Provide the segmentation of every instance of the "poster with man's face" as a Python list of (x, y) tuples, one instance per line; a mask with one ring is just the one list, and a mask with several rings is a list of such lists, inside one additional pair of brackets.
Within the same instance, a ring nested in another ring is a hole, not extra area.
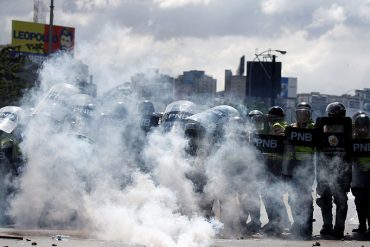
[[(30, 22), (26, 22), (13, 20), (12, 25), (12, 46), (16, 46), (19, 47), (19, 51), (26, 54), (35, 55), (47, 55), (49, 51), (49, 25), (37, 23)], [(69, 27), (53, 25), (52, 36), (52, 45), (51, 50), (52, 52), (63, 51), (73, 53), (74, 47), (75, 28)]]
[[(68, 52), (73, 53), (74, 47), (74, 43), (75, 29), (71, 27), (55, 26), (53, 26), (53, 35), (52, 52), (60, 51), (64, 51)], [(45, 36), (49, 37), (49, 25), (45, 25)], [(48, 40), (44, 42), (45, 53), (47, 53), (48, 49)]]

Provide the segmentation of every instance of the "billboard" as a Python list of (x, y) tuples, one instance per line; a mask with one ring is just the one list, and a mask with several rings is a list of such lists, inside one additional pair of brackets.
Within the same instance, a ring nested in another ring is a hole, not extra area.
[(247, 61), (247, 82), (246, 95), (252, 97), (275, 98), (281, 94), (281, 70), (282, 66), (281, 62), (266, 62), (256, 61), (258, 62), (252, 61), (253, 62)]
[(281, 98), (285, 99), (290, 98), (296, 98), (297, 96), (297, 78), (289, 77), (281, 77), (281, 95), (280, 93)]
[[(49, 25), (37, 23), (12, 20), (12, 46), (17, 47), (20, 52), (25, 54), (36, 55), (48, 55), (49, 35)], [(52, 53), (61, 50), (73, 52), (74, 45), (75, 29), (71, 27), (68, 27), (53, 25), (52, 48)]]

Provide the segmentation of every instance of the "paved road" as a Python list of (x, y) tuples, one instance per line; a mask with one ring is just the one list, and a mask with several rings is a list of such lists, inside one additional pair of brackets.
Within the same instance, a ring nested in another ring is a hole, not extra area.
[[(143, 247), (144, 245), (130, 243), (126, 243), (121, 241), (104, 241), (89, 239), (85, 238), (85, 233), (81, 232), (46, 230), (30, 230), (8, 229), (2, 228), (0, 231), (0, 246), (2, 247), (6, 246), (11, 247), (44, 246), (75, 247), (99, 247), (103, 246), (112, 247)], [(242, 240), (215, 239), (213, 242), (212, 247), (250, 247), (289, 246), (304, 247), (319, 246), (326, 247), (336, 246), (355, 247), (370, 246), (370, 241), (346, 240), (322, 240), (316, 239), (304, 241), (298, 241), (286, 239), (270, 239), (257, 236), (253, 238)], [(23, 238), (21, 239), (11, 239), (1, 238), (5, 236)], [(62, 235), (59, 241), (57, 235)]]
[[(262, 247), (264, 246), (269, 247), (286, 246), (303, 247), (318, 246), (327, 247), (336, 246), (355, 247), (370, 246), (370, 241), (351, 241), (343, 240), (345, 241), (335, 240), (317, 240), (299, 241), (275, 239), (258, 239), (236, 240), (229, 240), (215, 239), (211, 247)], [(141, 247), (145, 245), (133, 244), (117, 241), (103, 241), (87, 239), (82, 239), (71, 237), (66, 240), (59, 241), (51, 237), (41, 236), (24, 236), (24, 240), (6, 239), (0, 239), (0, 246), (16, 247), (37, 246), (48, 246), (71, 247), (99, 247), (103, 246), (108, 247)]]
[[(144, 245), (129, 243), (118, 241), (104, 241), (88, 239), (88, 235), (86, 232), (70, 231), (42, 230), (29, 230), (9, 228), (0, 228), (0, 247), (8, 246), (9, 247), (45, 246), (88, 247), (98, 247), (102, 246), (115, 247), (129, 247), (144, 246)], [(212, 246), (215, 247), (243, 247), (248, 246), (252, 247), (275, 246), (292, 246), (303, 247), (320, 246), (318, 244), (323, 247), (339, 246), (354, 247), (370, 246), (370, 241), (360, 241), (351, 239), (351, 232), (354, 227), (357, 227), (357, 218), (355, 208), (353, 201), (353, 196), (349, 193), (349, 209), (346, 224), (346, 229), (345, 233), (348, 236), (343, 240), (322, 240), (318, 238), (314, 238), (313, 240), (301, 241), (289, 240), (289, 236), (287, 236), (283, 239), (270, 239), (258, 235), (252, 238), (242, 240), (218, 239), (214, 239)], [(316, 220), (314, 224), (314, 235), (318, 235), (322, 224), (321, 216), (319, 208), (315, 207), (314, 216)], [(16, 236), (22, 237), (22, 240), (1, 238), (5, 235)], [(262, 222), (267, 223), (267, 217), (265, 211), (261, 207), (262, 217)], [(68, 237), (60, 241), (54, 236), (63, 235)], [(183, 247), (187, 246), (179, 246)]]

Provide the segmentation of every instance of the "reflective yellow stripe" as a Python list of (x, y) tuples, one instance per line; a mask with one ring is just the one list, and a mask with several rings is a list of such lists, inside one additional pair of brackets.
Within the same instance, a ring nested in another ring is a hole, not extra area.
[(266, 159), (273, 160), (281, 160), (283, 159), (283, 155), (282, 154), (270, 153), (263, 153), (263, 155)]

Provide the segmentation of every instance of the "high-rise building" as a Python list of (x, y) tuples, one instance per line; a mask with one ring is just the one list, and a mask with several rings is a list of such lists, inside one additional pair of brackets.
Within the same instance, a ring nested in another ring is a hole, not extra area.
[(132, 90), (138, 94), (138, 96), (152, 101), (164, 104), (168, 104), (173, 100), (174, 94), (174, 78), (164, 74), (160, 74), (158, 70), (153, 70), (146, 73), (138, 73), (131, 77), (131, 84)]
[(184, 72), (177, 78), (175, 79), (174, 88), (175, 95), (175, 99), (179, 100), (186, 99), (191, 100), (197, 102), (201, 102), (206, 99), (213, 99), (216, 94), (217, 80), (210, 76), (206, 75), (204, 71), (193, 70)]
[(285, 111), (286, 115), (286, 120), (289, 122), (293, 122), (295, 119), (295, 114), (294, 114), (297, 98), (297, 78), (291, 77), (281, 77), (281, 91), (280, 95), (275, 103), (283, 107)]
[(236, 103), (243, 102), (245, 102), (246, 98), (246, 76), (240, 75), (233, 75), (231, 70), (225, 70), (225, 91), (224, 96), (226, 97), (228, 101), (232, 100)]
[(341, 102), (346, 108), (347, 116), (352, 116), (356, 111), (361, 110), (365, 111), (370, 112), (370, 88), (366, 88), (362, 90), (355, 90), (355, 95), (345, 94), (338, 96), (339, 95), (320, 94), (319, 92), (315, 92), (298, 94), (297, 99), (298, 102), (305, 101), (311, 104), (314, 120), (318, 117), (325, 116), (325, 111), (328, 104), (334, 102)]
[(248, 101), (253, 101), (257, 100), (265, 103), (266, 104), (274, 105), (276, 99), (278, 99), (281, 93), (281, 76), (282, 62), (276, 62), (274, 58), (273, 61), (247, 61), (247, 84), (246, 93), (248, 96)]

